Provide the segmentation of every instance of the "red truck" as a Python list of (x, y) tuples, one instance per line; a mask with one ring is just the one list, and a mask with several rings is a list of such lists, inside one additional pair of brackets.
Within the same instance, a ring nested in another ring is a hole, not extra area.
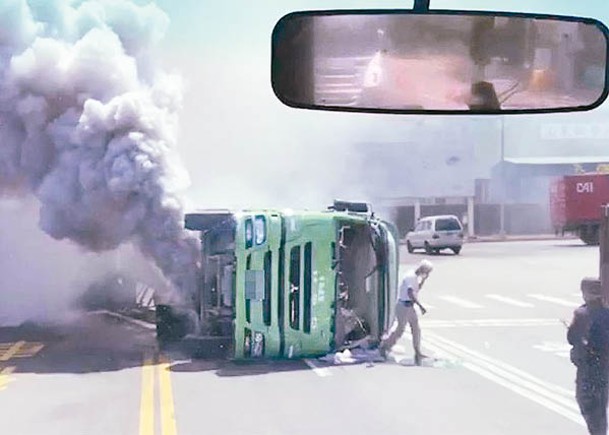
[(609, 173), (589, 173), (578, 175), (569, 175), (553, 181), (550, 190), (550, 204), (551, 220), (556, 233), (575, 232), (587, 245), (598, 245), (602, 206), (609, 203)]

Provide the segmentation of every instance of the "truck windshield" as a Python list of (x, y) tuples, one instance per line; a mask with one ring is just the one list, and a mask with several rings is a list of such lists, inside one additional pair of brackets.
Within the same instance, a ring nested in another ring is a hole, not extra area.
[(384, 254), (384, 245), (378, 228), (364, 224), (355, 225), (350, 223), (342, 226), (339, 231), (339, 266), (337, 274), (338, 282), (338, 308), (336, 314), (336, 347), (351, 346), (363, 339), (375, 341), (379, 339), (383, 327), (380, 323), (379, 306), (384, 303), (386, 258)]

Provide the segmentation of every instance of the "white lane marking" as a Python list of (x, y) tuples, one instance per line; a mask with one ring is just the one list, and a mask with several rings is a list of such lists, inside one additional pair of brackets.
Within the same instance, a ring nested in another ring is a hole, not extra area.
[(555, 297), (538, 294), (528, 294), (527, 296), (541, 301), (548, 302), (572, 308), (580, 305), (578, 303), (564, 299), (559, 298)]
[(450, 357), (464, 360), (464, 367), (526, 398), (547, 408), (580, 425), (586, 426), (579, 412), (579, 409), (573, 398), (575, 393), (555, 385), (547, 383), (527, 373), (474, 351), (444, 338), (431, 334), (426, 334), (424, 346), (435, 352), (444, 354)]
[(313, 360), (309, 359), (304, 359), (304, 362), (311, 368), (314, 373), (320, 377), (328, 377), (332, 375), (329, 369), (324, 367), (319, 367)]
[(534, 305), (530, 303), (510, 298), (505, 296), (494, 294), (489, 294), (485, 295), (487, 298), (491, 299), (511, 305), (519, 307), (527, 308), (531, 308), (535, 306)]
[(570, 351), (571, 347), (568, 343), (560, 342), (544, 342), (538, 345), (534, 345), (533, 348), (544, 352), (552, 353), (557, 356), (565, 358), (570, 358)]
[(533, 391), (533, 392), (509, 380), (507, 380), (493, 373), (492, 371), (480, 366), (466, 361), (463, 365), (468, 369), (494, 382), (499, 385), (504, 387), (524, 397), (549, 409), (581, 426), (585, 426), (583, 419), (578, 412), (570, 408), (564, 407), (545, 397)]
[(393, 353), (404, 354), (406, 353), (406, 347), (402, 345), (398, 344), (395, 344), (391, 350)]
[(442, 296), (438, 297), (443, 300), (454, 304), (464, 308), (477, 309), (483, 308), (482, 306), (473, 302), (454, 296), (451, 296), (446, 295)]
[(521, 379), (533, 382), (547, 389), (572, 399), (570, 403), (578, 410), (580, 410), (574, 400), (574, 391), (544, 381), (528, 373), (510, 365), (500, 360), (495, 359), (489, 356), (468, 348), (448, 339), (433, 333), (428, 333), (434, 338), (456, 348), (461, 351), (469, 354), (476, 363), (482, 361), (496, 366), (504, 370), (509, 372), (519, 379)]
[(522, 318), (518, 319), (483, 319), (461, 320), (421, 320), (422, 326), (428, 328), (442, 328), (465, 327), (503, 327), (524, 326), (528, 327), (533, 326), (552, 326), (561, 324), (560, 319), (544, 318)]

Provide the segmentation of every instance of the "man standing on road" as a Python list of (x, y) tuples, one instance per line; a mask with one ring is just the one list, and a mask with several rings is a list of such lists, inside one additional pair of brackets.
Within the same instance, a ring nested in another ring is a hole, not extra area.
[(415, 364), (420, 365), (425, 356), (421, 351), (421, 332), (416, 311), (414, 307), (416, 304), (424, 315), (427, 311), (421, 304), (418, 299), (418, 294), (433, 269), (432, 263), (427, 260), (423, 260), (417, 268), (413, 270), (409, 270), (401, 283), (398, 293), (398, 298), (395, 309), (395, 320), (389, 334), (382, 342), (380, 346), (380, 353), (384, 358), (398, 340), (403, 334), (407, 324), (410, 324), (412, 334), (415, 357)]
[(603, 306), (600, 281), (596, 279), (583, 279), (581, 285), (582, 294), (585, 304), (575, 310), (573, 319), (568, 329), (567, 340), (573, 347), (571, 351), (571, 361), (577, 366), (576, 383), (576, 399), (591, 435), (606, 435), (608, 426), (607, 419), (608, 392), (609, 382), (609, 309)]

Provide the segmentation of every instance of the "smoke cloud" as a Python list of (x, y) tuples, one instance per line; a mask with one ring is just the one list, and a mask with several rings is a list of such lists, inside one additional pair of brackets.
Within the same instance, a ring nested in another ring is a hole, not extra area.
[[(127, 282), (158, 289), (167, 288), (167, 282), (156, 266), (131, 244), (124, 244), (118, 249), (102, 253), (89, 252), (68, 240), (56, 241), (40, 230), (38, 223), (40, 202), (31, 196), (20, 198), (0, 198), (0, 257), (1, 261), (0, 286), (2, 290), (0, 301), (0, 326), (18, 325), (26, 321), (40, 321), (44, 322), (69, 321), (72, 317), (79, 316), (84, 302), (96, 296), (93, 290), (113, 278), (122, 278)], [(135, 303), (136, 286), (114, 286), (105, 287), (105, 301), (117, 301), (128, 307)]]
[(29, 192), (40, 200), (40, 228), (54, 239), (71, 241), (89, 251), (100, 252), (114, 249), (132, 240), (146, 256), (151, 257), (176, 288), (188, 286), (197, 260), (197, 241), (184, 231), (181, 193), (189, 184), (188, 176), (177, 155), (177, 115), (181, 105), (181, 83), (180, 78), (154, 70), (150, 61), (152, 51), (164, 34), (168, 24), (168, 17), (154, 5), (142, 6), (119, 0), (92, 0), (77, 2), (57, 0), (30, 2), (23, 0), (5, 0), (0, 5), (0, 194), (22, 195)]

